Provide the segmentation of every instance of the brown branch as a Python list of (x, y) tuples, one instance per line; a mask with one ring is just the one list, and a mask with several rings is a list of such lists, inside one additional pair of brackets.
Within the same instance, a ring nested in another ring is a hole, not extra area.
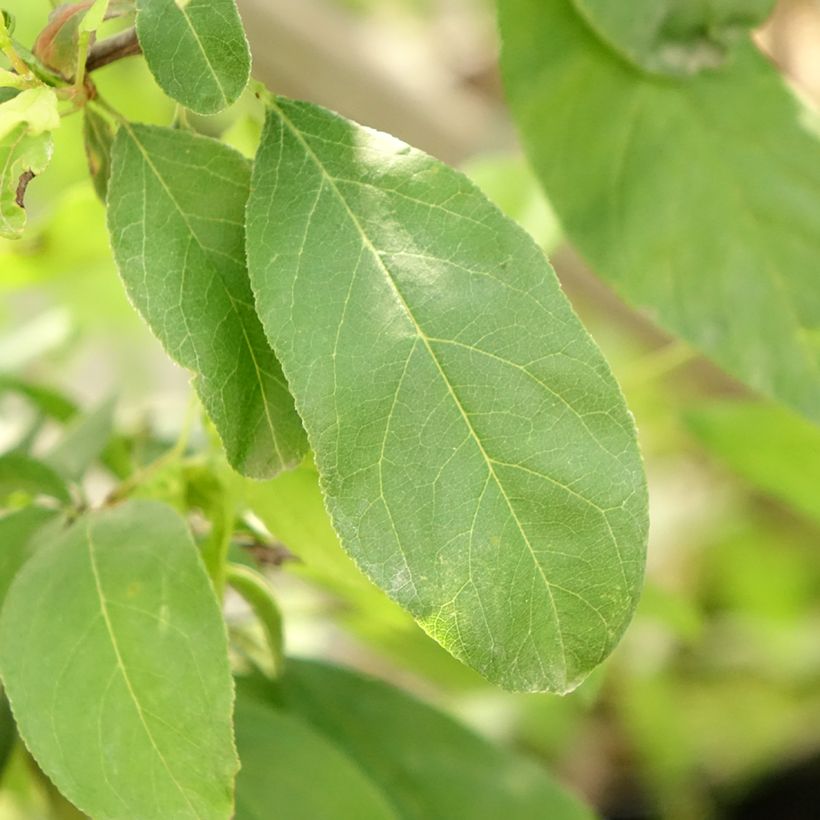
[(142, 53), (135, 28), (131, 28), (121, 33), (96, 43), (90, 50), (86, 64), (86, 71), (91, 72), (121, 59)]

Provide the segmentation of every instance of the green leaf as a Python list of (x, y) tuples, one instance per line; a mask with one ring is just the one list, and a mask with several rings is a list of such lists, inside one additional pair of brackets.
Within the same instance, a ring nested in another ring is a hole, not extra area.
[(236, 820), (268, 820), (277, 816), (289, 820), (316, 820), (323, 818), (338, 820), (396, 820), (399, 816), (392, 811), (384, 795), (346, 755), (308, 725), (294, 717), (283, 714), (269, 707), (240, 698), (237, 703), (236, 718), (237, 743), (242, 766), (237, 779), (237, 807)]
[(43, 172), (51, 159), (53, 144), (50, 132), (59, 126), (60, 120), (57, 108), (57, 97), (52, 89), (43, 87), (25, 90), (0, 103), (0, 238), (16, 239), (21, 235), (26, 223), (24, 200), (27, 187), (33, 177)]
[(23, 231), (26, 223), (24, 199), (28, 184), (35, 176), (43, 172), (51, 159), (53, 145), (51, 135), (47, 133), (34, 136), (30, 135), (25, 124), (20, 124), (0, 139), (0, 201), (0, 238), (12, 239), (19, 238)]
[(304, 434), (280, 366), (268, 344), (255, 310), (245, 262), (244, 241), (244, 209), (249, 189), (250, 164), (237, 152), (211, 139), (176, 130), (125, 125), (116, 137), (109, 195), (109, 228), (115, 256), (130, 298), (176, 362), (197, 373), (194, 384), (223, 441), (231, 465), (243, 474), (260, 479), (297, 464), (307, 448)]
[(43, 458), (55, 470), (71, 479), (78, 480), (92, 464), (100, 458), (112, 436), (116, 403), (114, 399), (110, 398), (102, 402), (93, 410), (87, 414), (76, 417), (70, 422), (62, 436), (52, 449)]
[(497, 748), (438, 711), (388, 685), (353, 672), (317, 663), (290, 660), (276, 696), (283, 708), (301, 717), (350, 756), (391, 801), (397, 816), (405, 820), (428, 820), (432, 818), (469, 818), (473, 820), (531, 820), (538, 817), (553, 820), (590, 820), (594, 815), (535, 764)]
[(232, 690), (224, 625), (213, 592), (185, 523), (169, 508), (152, 502), (136, 502), (92, 514), (37, 551), (15, 579), (0, 616), (0, 669), (21, 735), (40, 765), (65, 796), (95, 819), (229, 818), (232, 813), (232, 785), (237, 766), (231, 731)]
[(8, 453), (0, 457), (0, 508), (9, 496), (16, 493), (24, 493), (32, 497), (43, 495), (52, 497), (64, 503), (70, 503), (70, 495), (63, 479), (50, 465), (21, 453)]
[(42, 87), (28, 89), (21, 92), (12, 99), (0, 105), (0, 137), (5, 138), (16, 130), (21, 124), (26, 126), (26, 135), (37, 136), (56, 129), (60, 124), (56, 95), (53, 89)]
[(281, 612), (273, 594), (270, 583), (264, 575), (250, 567), (235, 563), (229, 563), (226, 574), (228, 584), (241, 596), (251, 609), (265, 634), (271, 661), (270, 666), (274, 676), (279, 674), (284, 655), (284, 638)]
[(654, 79), (630, 67), (596, 37), (570, 2), (501, 0), (502, 59), (509, 99), (530, 158), (570, 239), (602, 277), (671, 332), (679, 335), (758, 391), (783, 401), (815, 421), (820, 421), (820, 291), (815, 280), (820, 252), (820, 144), (779, 74), (749, 41), (739, 44), (726, 68), (680, 81)]
[(13, 34), (16, 26), (16, 18), (12, 13), (4, 9), (0, 11), (0, 18), (2, 18), (1, 22), (3, 31), (8, 35)]
[(234, 530), (236, 515), (236, 503), (230, 487), (224, 482), (205, 464), (194, 464), (181, 469), (184, 497), (181, 501), (184, 509), (191, 511), (199, 511), (210, 524), (207, 534), (198, 539), (198, 544), (203, 561), (218, 597), (222, 598), (226, 581), (227, 555)]
[(52, 387), (36, 383), (23, 378), (0, 373), (0, 395), (5, 392), (10, 392), (18, 394), (26, 399), (43, 414), (58, 421), (65, 422), (77, 413), (77, 406), (71, 399)]
[(5, 599), (7, 592), (17, 573), (34, 551), (33, 537), (47, 524), (55, 518), (54, 511), (35, 506), (30, 506), (9, 513), (0, 517), (0, 607)]
[(137, 32), (148, 65), (158, 83), (167, 94), (198, 114), (213, 114), (232, 104), (246, 87), (250, 74), (251, 57), (247, 41), (234, 0), (138, 0)]
[(88, 5), (88, 10), (83, 16), (82, 20), (79, 26), (79, 31), (85, 33), (94, 33), (100, 28), (107, 15), (110, 0), (94, 0), (94, 2)]
[(343, 544), (367, 574), (415, 617), (443, 646), (491, 680), (511, 689), (567, 691), (609, 653), (629, 621), (641, 585), (647, 524), (645, 485), (632, 423), (607, 364), (572, 312), (543, 254), (519, 227), (501, 215), (463, 175), (394, 139), (359, 126), (313, 105), (282, 100), (271, 109), (256, 162), (248, 207), (248, 252), (251, 278), (261, 318), (287, 377), (313, 447), (329, 511)]
[(808, 517), (820, 522), (820, 429), (781, 407), (747, 402), (725, 402), (708, 405), (687, 412), (687, 420), (690, 428), (705, 446), (755, 487), (780, 500)]
[(85, 149), (90, 173), (96, 191), (101, 200), (105, 203), (107, 192), (107, 188), (111, 170), (111, 155), (114, 137), (114, 129), (109, 121), (90, 107), (86, 106), (84, 113), (83, 132)]
[(752, 28), (762, 23), (772, 11), (775, 0), (663, 0), (633, 0), (629, 3), (619, 3), (612, 0), (573, 0), (575, 6), (596, 33), (623, 57), (642, 69), (660, 74), (685, 75), (707, 68), (715, 68), (725, 61), (732, 46)]

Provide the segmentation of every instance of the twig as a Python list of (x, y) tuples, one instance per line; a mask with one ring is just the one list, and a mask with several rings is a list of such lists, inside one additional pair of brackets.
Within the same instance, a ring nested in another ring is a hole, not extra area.
[(141, 54), (141, 49), (135, 28), (131, 28), (97, 43), (90, 49), (86, 63), (86, 72), (92, 72), (111, 63), (127, 57)]

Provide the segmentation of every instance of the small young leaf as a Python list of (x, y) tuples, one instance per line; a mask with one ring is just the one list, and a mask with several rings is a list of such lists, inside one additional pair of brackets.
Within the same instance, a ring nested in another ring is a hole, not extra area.
[(80, 40), (80, 35), (84, 33), (90, 34), (90, 43), (93, 43), (95, 33), (104, 20), (125, 15), (134, 10), (134, 0), (85, 0), (81, 2), (60, 5), (50, 14), (48, 24), (39, 35), (33, 46), (33, 53), (42, 64), (67, 79), (72, 79), (76, 74)]
[[(529, 157), (569, 237), (600, 276), (669, 331), (680, 336), (755, 389), (820, 422), (820, 291), (816, 275), (820, 244), (820, 141), (782, 77), (747, 37), (733, 50), (732, 59), (719, 69), (676, 80), (651, 77), (629, 65), (593, 31), (572, 1), (501, 0), (499, 7), (504, 46), (502, 60), (508, 97)], [(610, 3), (611, 7), (637, 19), (630, 3)]]
[(0, 457), (0, 508), (7, 497), (15, 493), (22, 492), (33, 497), (43, 495), (51, 497), (65, 503), (69, 503), (70, 495), (64, 481), (56, 471), (48, 464), (20, 453), (8, 453)]
[(107, 14), (110, 0), (94, 0), (88, 6), (88, 10), (83, 16), (79, 26), (79, 32), (94, 33), (100, 28)]
[(0, 607), (5, 599), (8, 590), (16, 575), (25, 562), (33, 553), (33, 540), (36, 534), (57, 515), (54, 511), (35, 506), (30, 506), (9, 513), (0, 517)]
[(246, 87), (250, 74), (251, 59), (248, 44), (234, 0), (138, 0), (137, 32), (148, 65), (158, 83), (167, 94), (188, 108), (200, 114), (213, 114), (232, 104)]
[(263, 325), (285, 371), (310, 438), (330, 513), (342, 542), (365, 572), (413, 615), (434, 638), (489, 679), (511, 689), (567, 691), (610, 652), (631, 618), (642, 579), (647, 523), (645, 484), (632, 421), (605, 361), (573, 313), (540, 249), (458, 172), (392, 138), (364, 128), (311, 104), (279, 100), (271, 108), (256, 161), (248, 209), (248, 254), (251, 279)]
[(108, 182), (111, 170), (111, 155), (114, 138), (114, 130), (109, 120), (86, 105), (84, 112), (83, 132), (85, 148), (89, 169), (96, 192), (102, 201), (106, 201)]
[(25, 124), (20, 124), (0, 138), (0, 237), (8, 239), (18, 238), (22, 233), (26, 223), (25, 202), (25, 195), (29, 182), (37, 175), (43, 172), (51, 159), (53, 143), (51, 135), (47, 133), (31, 136)]
[(121, 127), (115, 142), (109, 194), (109, 232), (120, 273), (133, 302), (174, 359), (197, 375), (194, 384), (222, 439), (231, 465), (243, 474), (261, 479), (298, 463), (306, 449), (305, 437), (280, 367), (269, 346), (255, 310), (245, 262), (244, 241), (244, 209), (249, 189), (250, 165), (240, 154), (216, 141), (177, 130), (131, 125)]
[[(275, 698), (287, 712), (300, 716), (355, 761), (388, 798), (401, 820), (428, 820), (432, 818), (469, 818), (473, 820), (529, 820), (546, 817), (552, 820), (591, 820), (593, 813), (551, 779), (542, 769), (526, 760), (499, 749), (427, 705), (386, 684), (343, 669), (312, 662), (289, 660), (286, 672), (277, 688)], [(257, 689), (251, 696), (264, 699), (264, 690)]]
[(25, 227), (26, 217), (24, 207), (24, 199), (27, 187), (32, 178), (45, 170), (51, 158), (53, 144), (50, 132), (60, 125), (56, 94), (50, 88), (37, 88), (24, 90), (0, 104), (0, 237), (12, 239), (19, 237)]
[(397, 820), (401, 816), (393, 812), (385, 796), (368, 778), (361, 768), (308, 724), (272, 708), (240, 697), (236, 711), (236, 735), (241, 767), (236, 786), (237, 820), (269, 820), (274, 817), (290, 820), (314, 820), (336, 818), (340, 820)]
[(46, 66), (57, 72), (67, 79), (74, 77), (77, 67), (77, 59), (80, 27), (84, 17), (93, 4), (93, 0), (86, 0), (84, 2), (60, 5), (50, 14), (48, 24), (39, 35), (32, 49), (35, 56)]
[(13, 34), (16, 26), (16, 18), (12, 13), (4, 9), (5, 10), (0, 10), (0, 18), (2, 18), (2, 25), (7, 35)]
[(26, 133), (32, 136), (36, 136), (56, 129), (60, 124), (56, 93), (52, 89), (41, 87), (25, 90), (0, 106), (0, 137), (4, 137), (15, 130), (21, 124), (26, 125)]
[(93, 818), (139, 818), (143, 820), (178, 818), (225, 820), (231, 816), (233, 780), (237, 767), (231, 732), (232, 691), (224, 625), (211, 587), (185, 523), (169, 508), (152, 502), (134, 502), (81, 519), (54, 541), (40, 548), (15, 579), (0, 616), (0, 670), (21, 734), (38, 763), (66, 797)]

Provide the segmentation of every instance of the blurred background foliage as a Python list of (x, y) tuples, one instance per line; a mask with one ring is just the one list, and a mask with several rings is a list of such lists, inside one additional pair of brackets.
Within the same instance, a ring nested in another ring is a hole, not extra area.
[[(491, 2), (479, 0), (239, 0), (256, 56), (256, 74), (277, 92), (307, 97), (407, 140), (465, 169), (503, 209), (523, 224), (547, 250), (577, 310), (612, 363), (638, 423), (650, 484), (652, 525), (646, 586), (638, 614), (617, 652), (570, 697), (508, 695), (490, 686), (448, 656), (358, 572), (340, 548), (325, 515), (311, 464), (266, 483), (246, 482), (227, 470), (208, 426), (194, 424), (189, 447), (197, 456), (153, 467), (139, 493), (175, 499), (182, 509), (198, 511), (203, 540), (234, 526), (234, 558), (266, 564), (284, 611), (290, 653), (340, 662), (375, 674), (432, 701), (495, 740), (535, 759), (585, 796), (606, 816), (623, 818), (820, 817), (820, 429), (750, 395), (702, 359), (622, 305), (561, 241), (561, 230), (517, 150), (496, 74), (497, 45)], [(128, 303), (110, 256), (102, 208), (86, 175), (80, 117), (67, 117), (58, 133), (53, 165), (29, 189), (30, 228), (20, 243), (0, 242), (0, 451), (15, 449), (59, 457), (60, 443), (86, 474), (84, 488), (91, 503), (176, 441), (191, 401), (186, 375), (170, 364)], [(758, 40), (804, 95), (820, 98), (820, 6), (812, 0), (784, 1)], [(0, 818), (75, 816), (28, 767), (5, 712), (0, 715), (0, 756), (11, 755), (0, 789)], [(176, 115), (140, 61), (123, 61), (96, 74), (99, 88), (133, 119), (169, 125)], [(193, 126), (251, 153), (261, 113), (250, 93), (227, 113), (214, 118), (192, 118)], [(243, 606), (232, 600), (229, 611), (236, 665), (264, 661), (264, 638)], [(6, 0), (17, 17), (17, 39), (31, 43), (50, 8), (48, 0)]]

